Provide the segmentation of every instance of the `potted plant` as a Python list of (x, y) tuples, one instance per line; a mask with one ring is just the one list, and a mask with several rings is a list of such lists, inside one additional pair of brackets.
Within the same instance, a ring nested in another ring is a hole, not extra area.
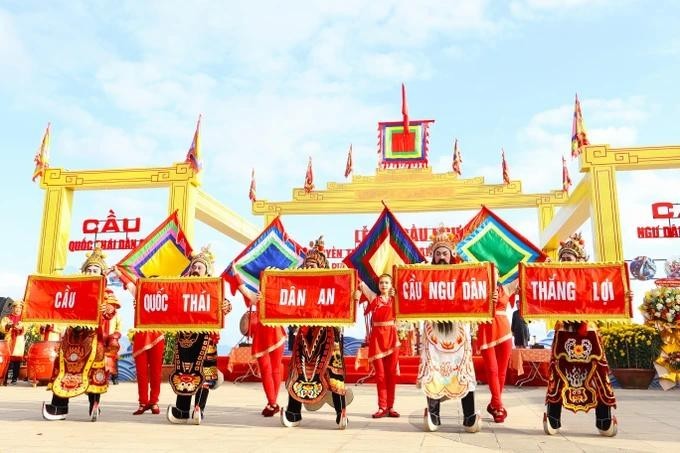
[(667, 390), (680, 383), (680, 288), (660, 286), (645, 293), (642, 305), (639, 307), (645, 319), (646, 324), (655, 328), (660, 334), (662, 343), (660, 356), (656, 362), (656, 369), (659, 375), (659, 381), (662, 388)]
[(648, 388), (655, 374), (654, 363), (660, 353), (661, 339), (657, 330), (651, 326), (636, 324), (625, 324), (621, 325), (614, 325), (600, 329), (604, 350), (612, 373), (616, 378), (622, 388), (631, 388), (644, 389)]
[(163, 358), (163, 363), (161, 375), (162, 382), (168, 381), (170, 374), (175, 370), (174, 361), (173, 363), (176, 343), (176, 332), (164, 332), (165, 342), (165, 346)]

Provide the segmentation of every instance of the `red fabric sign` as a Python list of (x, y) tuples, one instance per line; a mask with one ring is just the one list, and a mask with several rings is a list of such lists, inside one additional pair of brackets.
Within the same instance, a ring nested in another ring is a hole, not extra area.
[(308, 269), (282, 270), (268, 269), (261, 274), (261, 290), (263, 297), (259, 305), (260, 321), (265, 325), (315, 325), (332, 326), (351, 325), (355, 323), (355, 311), (354, 292), (357, 287), (356, 271), (352, 269)]
[(25, 303), (23, 317), (23, 322), (48, 323), (56, 323), (73, 326), (95, 327), (99, 325), (105, 283), (104, 276), (51, 276), (29, 275), (24, 298)]
[(627, 319), (632, 318), (631, 303), (626, 295), (629, 290), (629, 280), (627, 266), (623, 263), (564, 263), (520, 263), (519, 274), (520, 302), (520, 312), (525, 319), (576, 320), (604, 320)]
[(222, 313), (223, 295), (222, 279), (215, 277), (186, 277), (182, 278), (142, 278), (138, 280), (135, 311), (135, 330), (141, 330), (182, 331), (187, 332), (200, 332), (218, 330), (223, 328), (224, 320)]
[(416, 320), (488, 320), (494, 317), (494, 308), (492, 300), (495, 288), (494, 264), (486, 262), (448, 265), (423, 265), (419, 264), (394, 266), (395, 310), (397, 319)]

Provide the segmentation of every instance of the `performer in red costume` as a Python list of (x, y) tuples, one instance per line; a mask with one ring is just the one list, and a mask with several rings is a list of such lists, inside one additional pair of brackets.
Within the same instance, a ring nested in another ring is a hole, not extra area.
[[(103, 324), (107, 322), (115, 311), (110, 306), (120, 306), (111, 289), (105, 289), (103, 309), (102, 324), (96, 329), (91, 329), (76, 327), (67, 328), (60, 345), (58, 359), (55, 364), (54, 376), (48, 388), (52, 390), (53, 394), (51, 404), (43, 403), (42, 415), (47, 420), (64, 420), (68, 411), (69, 399), (87, 392), (89, 403), (89, 412), (92, 422), (97, 421), (101, 412), (99, 405), (101, 394), (106, 392), (108, 388), (108, 374), (105, 368), (105, 349), (103, 329)], [(101, 248), (97, 247), (87, 257), (81, 268), (82, 273), (86, 275), (103, 275), (107, 268)]]
[[(152, 414), (156, 415), (160, 414), (160, 409), (158, 405), (160, 393), (162, 365), (165, 347), (165, 338), (163, 332), (135, 332), (133, 339), (133, 349), (132, 353), (135, 363), (138, 391), (138, 398), (139, 406), (133, 413), (133, 415), (140, 415), (147, 411), (151, 411)], [(126, 287), (133, 297), (133, 306), (136, 305), (135, 299), (136, 295), (136, 286), (133, 282), (128, 282)], [(121, 272), (116, 268), (113, 269), (120, 278), (122, 276)]]
[[(557, 434), (561, 426), (561, 412), (563, 407), (574, 412), (582, 411), (587, 412), (594, 408), (596, 413), (596, 427), (601, 435), (611, 438), (617, 434), (617, 419), (611, 413), (612, 407), (616, 408), (616, 400), (609, 377), (609, 368), (600, 337), (595, 326), (585, 322), (558, 322), (555, 329), (550, 366), (550, 374), (546, 397), (546, 412), (543, 419), (544, 432), (549, 435)], [(564, 262), (585, 262), (588, 258), (584, 248), (584, 242), (580, 234), (576, 233), (565, 242), (561, 242), (557, 257)], [(628, 292), (625, 296), (632, 300), (632, 292)]]
[(283, 369), (282, 360), (286, 335), (282, 326), (273, 327), (263, 325), (260, 321), (258, 313), (254, 309), (257, 305), (258, 299), (262, 297), (261, 293), (255, 294), (247, 288), (242, 282), (238, 287), (249, 310), (250, 320), (249, 327), (252, 337), (252, 355), (257, 359), (263, 386), (266, 395), (267, 403), (261, 413), (265, 417), (271, 417), (277, 414), (281, 409), (277, 402), (278, 394), (282, 380), (282, 373)]
[(12, 372), (11, 385), (16, 385), (20, 369), (21, 363), (24, 359), (25, 341), (25, 327), (21, 321), (23, 306), (23, 301), (16, 300), (11, 303), (12, 312), (0, 320), (0, 331), (5, 334), (11, 356), (10, 357), (10, 363), (7, 376), (0, 376), (0, 384), (7, 379), (10, 371)]
[(491, 322), (480, 324), (477, 333), (477, 340), (484, 362), (485, 370), (491, 396), (491, 401), (486, 408), (496, 423), (503, 423), (507, 415), (507, 411), (503, 405), (502, 396), (510, 357), (512, 349), (512, 335), (509, 322), (505, 311), (509, 303), (509, 295), (503, 285), (498, 285), (494, 295), (495, 301), (495, 316)]
[(394, 290), (392, 286), (392, 277), (388, 274), (382, 274), (379, 278), (379, 287), (380, 295), (376, 295), (364, 282), (360, 282), (359, 289), (370, 301), (364, 313), (371, 316), (371, 325), (370, 332), (367, 332), (369, 348), (368, 362), (372, 362), (375, 372), (376, 384), (378, 396), (378, 411), (372, 414), (372, 418), (393, 417), (400, 417), (399, 413), (394, 410), (394, 404), (398, 363), (399, 341), (398, 341), (394, 308)]

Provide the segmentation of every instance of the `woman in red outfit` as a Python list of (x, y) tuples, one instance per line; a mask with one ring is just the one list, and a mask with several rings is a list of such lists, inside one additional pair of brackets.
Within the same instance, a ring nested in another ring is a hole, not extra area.
[(263, 386), (267, 400), (267, 404), (261, 413), (265, 417), (272, 417), (280, 411), (280, 407), (277, 403), (277, 398), (282, 379), (282, 373), (283, 369), (282, 360), (286, 337), (284, 329), (280, 326), (274, 327), (266, 326), (261, 323), (257, 312), (252, 309), (257, 306), (258, 298), (262, 297), (260, 293), (254, 294), (244, 284), (240, 284), (238, 288), (244, 297), (245, 304), (251, 312), (250, 332), (252, 337), (252, 355), (257, 359)]
[[(163, 359), (165, 347), (165, 338), (162, 332), (135, 332), (133, 340), (133, 354), (137, 377), (139, 406), (132, 415), (140, 415), (149, 410), (156, 415), (160, 414), (160, 409), (158, 405), (160, 390)], [(133, 295), (133, 308), (136, 304), (136, 285), (132, 282), (126, 282), (126, 289)], [(122, 281), (122, 273), (115, 266), (114, 271)]]
[(509, 321), (506, 314), (506, 309), (509, 304), (509, 295), (503, 285), (498, 285), (494, 295), (495, 301), (495, 316), (491, 322), (480, 324), (477, 333), (477, 343), (480, 348), (483, 359), (491, 397), (491, 401), (487, 407), (487, 411), (493, 416), (494, 422), (502, 423), (507, 416), (507, 412), (502, 403), (502, 394), (512, 348), (512, 335)]
[(372, 315), (370, 333), (367, 333), (369, 340), (369, 362), (372, 362), (375, 371), (379, 410), (371, 416), (375, 418), (390, 417), (397, 417), (401, 415), (393, 409), (395, 395), (399, 345), (394, 312), (392, 278), (389, 274), (382, 274), (378, 283), (380, 294), (376, 296), (362, 281), (359, 286), (361, 291), (370, 301), (365, 311), (365, 315)]

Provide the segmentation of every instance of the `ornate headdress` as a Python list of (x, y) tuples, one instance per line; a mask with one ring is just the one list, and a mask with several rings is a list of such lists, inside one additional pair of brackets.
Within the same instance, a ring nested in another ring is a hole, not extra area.
[(446, 247), (451, 251), (452, 255), (456, 255), (456, 245), (459, 241), (460, 237), (454, 233), (446, 230), (446, 229), (442, 223), (435, 231), (434, 234), (430, 237), (431, 243), (428, 249), (428, 254), (433, 254), (435, 250), (441, 247)]
[(303, 265), (309, 262), (315, 262), (318, 268), (328, 268), (329, 264), (325, 253), (324, 252), (324, 243), (323, 236), (321, 236), (315, 241), (310, 241), (310, 248), (307, 253), (304, 259)]
[(22, 306), (23, 308), (24, 302), (24, 301), (20, 299), (16, 299), (18, 300), (13, 300), (9, 303), (9, 307), (12, 308), (16, 306)]
[(121, 305), (114, 293), (110, 289), (106, 289), (104, 293), (104, 301), (106, 304), (114, 306), (116, 309), (120, 309)]
[(93, 265), (97, 266), (103, 271), (108, 268), (104, 260), (105, 256), (101, 248), (99, 247), (95, 247), (92, 252), (86, 255), (86, 259), (83, 263), (81, 267), (81, 272), (85, 273), (85, 271), (89, 266)]
[(558, 251), (558, 259), (562, 259), (563, 255), (570, 254), (576, 257), (577, 261), (588, 261), (588, 255), (586, 254), (584, 246), (585, 242), (582, 238), (581, 233), (575, 233), (569, 237), (568, 240), (560, 242), (560, 247)]
[(215, 260), (214, 256), (210, 250), (210, 245), (202, 247), (200, 252), (192, 255), (189, 267), (195, 262), (199, 262), (204, 264), (206, 268), (206, 272), (209, 277), (213, 274)]

